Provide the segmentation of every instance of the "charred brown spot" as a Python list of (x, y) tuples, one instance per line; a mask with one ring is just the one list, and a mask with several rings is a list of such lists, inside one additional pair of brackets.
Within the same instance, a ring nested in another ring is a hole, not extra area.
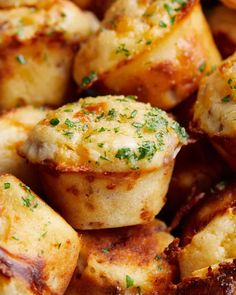
[(143, 208), (141, 211), (140, 217), (143, 221), (148, 222), (150, 222), (153, 218), (153, 212), (150, 211), (150, 210)]
[(79, 191), (76, 186), (72, 186), (68, 188), (67, 187), (66, 191), (73, 194), (75, 196), (79, 196)]
[(0, 273), (4, 276), (9, 278), (14, 277), (19, 278), (23, 280), (28, 284), (30, 289), (38, 295), (44, 294), (45, 291), (53, 294), (50, 290), (46, 283), (46, 278), (43, 273), (44, 267), (44, 261), (38, 258), (34, 261), (26, 257), (22, 257), (18, 256), (12, 254), (0, 246)]
[(200, 295), (198, 294), (205, 295), (213, 294), (216, 295), (234, 295), (236, 291), (236, 259), (231, 263), (224, 263), (220, 264), (218, 269), (214, 271), (210, 268), (209, 268), (205, 278), (196, 277), (188, 278), (186, 279), (177, 286), (176, 295)]

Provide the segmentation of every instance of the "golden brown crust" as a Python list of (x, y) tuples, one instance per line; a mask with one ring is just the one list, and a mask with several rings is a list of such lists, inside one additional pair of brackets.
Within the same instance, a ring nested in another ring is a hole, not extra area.
[(0, 222), (1, 226), (0, 231), (0, 290), (1, 294), (58, 295), (63, 294), (68, 284), (76, 265), (80, 247), (80, 241), (75, 231), (56, 213), (38, 197), (31, 190), (31, 189), (13, 176), (6, 174), (0, 174), (0, 199), (1, 209)]
[[(123, 3), (118, 1), (110, 8), (102, 25), (105, 29), (91, 38), (79, 52), (76, 59), (74, 71), (74, 75), (81, 91), (84, 77), (89, 76), (92, 72), (96, 72), (96, 77), (85, 87), (93, 87), (103, 94), (108, 93), (120, 94), (120, 93), (137, 95), (141, 100), (149, 102), (164, 109), (168, 109), (172, 108), (194, 92), (197, 88), (201, 77), (204, 72), (210, 71), (213, 64), (218, 63), (220, 59), (211, 37), (206, 23), (201, 11), (198, 1), (188, 1), (187, 5), (179, 9), (175, 19), (174, 24), (170, 26), (164, 23), (164, 28), (159, 27), (159, 23), (155, 26), (157, 36), (153, 36), (152, 27), (145, 33), (150, 39), (142, 39), (145, 37), (140, 35), (139, 27), (135, 28), (136, 23), (132, 23), (128, 12), (115, 12), (118, 5)], [(129, 35), (131, 28), (135, 31), (135, 38), (139, 38), (135, 44), (130, 44), (126, 45), (126, 40), (123, 36)], [(140, 19), (140, 11), (137, 16), (144, 31), (151, 24), (147, 21)], [(102, 49), (109, 35), (115, 37), (114, 42), (110, 43), (106, 48)], [(158, 5), (158, 12), (163, 10), (162, 2), (158, 3), (156, 1), (153, 5)], [(151, 10), (152, 6), (148, 0), (143, 7), (149, 7), (147, 11)], [(163, 52), (163, 48), (171, 48), (168, 55)], [(162, 19), (163, 15), (156, 16), (162, 25)], [(145, 9), (140, 5), (139, 9), (143, 9), (143, 15), (145, 15)], [(198, 27), (192, 26), (193, 23), (199, 23)], [(209, 54), (209, 46), (211, 49), (211, 54)]]
[(200, 295), (198, 294), (205, 295), (236, 295), (236, 262), (235, 260), (231, 263), (221, 263), (217, 269), (213, 271), (210, 266), (205, 277), (201, 278), (202, 277), (193, 277), (185, 279), (181, 283), (177, 285), (177, 291), (173, 294), (180, 295)]
[(227, 185), (223, 182), (217, 185), (215, 189), (204, 196), (197, 204), (185, 220), (182, 234), (183, 238), (182, 242), (184, 246), (191, 242), (192, 237), (197, 233), (203, 229), (208, 223), (217, 216), (223, 215), (229, 208), (236, 208), (236, 182), (231, 183), (233, 184)]
[[(171, 242), (172, 238), (166, 231), (165, 225), (158, 220), (146, 225), (109, 230), (105, 230), (85, 232), (79, 232), (82, 236), (82, 249), (77, 270), (66, 294), (68, 295), (109, 294), (142, 294), (148, 295), (155, 294), (165, 294), (169, 288), (176, 275), (176, 267), (167, 262), (166, 256), (163, 252), (164, 248)], [(127, 288), (126, 276), (128, 275), (133, 282)], [(94, 271), (89, 270), (93, 267)]]

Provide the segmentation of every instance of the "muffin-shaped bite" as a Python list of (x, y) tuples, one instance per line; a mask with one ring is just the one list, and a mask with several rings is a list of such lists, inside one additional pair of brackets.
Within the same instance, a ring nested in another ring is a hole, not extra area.
[(38, 176), (35, 168), (24, 159), (18, 155), (17, 151), (20, 145), (24, 143), (33, 127), (41, 120), (45, 117), (46, 113), (46, 109), (41, 108), (37, 108), (30, 106), (21, 107), (2, 114), (0, 117), (0, 173), (10, 173), (21, 179), (25, 183), (33, 189), (37, 191), (39, 190)]
[(93, 87), (103, 94), (135, 94), (142, 100), (166, 110), (170, 109), (191, 95), (198, 88), (199, 80), (203, 74), (211, 70), (212, 66), (220, 62), (220, 57), (213, 41), (206, 21), (202, 13), (199, 1), (159, 1), (117, 0), (108, 10), (103, 21), (99, 32), (89, 38), (78, 52), (74, 67), (74, 77), (81, 91), (86, 88)]
[(236, 52), (235, 54), (220, 64), (218, 68), (209, 76), (204, 78), (201, 83), (196, 103), (194, 109), (193, 126), (196, 130), (207, 134), (223, 157), (227, 160), (229, 165), (234, 169), (236, 169), (236, 154), (235, 150), (236, 142), (236, 122), (235, 118), (236, 104)]
[(97, 22), (92, 14), (80, 11), (71, 1), (59, 0), (48, 7), (21, 7), (10, 9), (0, 9), (0, 27), (3, 28), (1, 32), (0, 47), (0, 109), (9, 109), (20, 105), (31, 104), (37, 106), (45, 105), (60, 106), (64, 100), (70, 85), (71, 79), (71, 69), (76, 47), (80, 41), (88, 36), (97, 26)]
[(218, 5), (209, 13), (208, 18), (211, 30), (218, 48), (224, 58), (226, 58), (233, 54), (236, 50), (236, 11), (233, 10), (228, 8), (223, 5)]
[(227, 261), (218, 265), (215, 265), (208, 268), (202, 269), (196, 272), (195, 272), (193, 276), (185, 279), (179, 284), (178, 284), (176, 293), (173, 294), (178, 295), (200, 295), (198, 294), (205, 295), (236, 295), (236, 260), (233, 261)]
[(55, 294), (62, 295), (67, 287), (70, 279), (76, 266), (76, 262), (80, 248), (80, 241), (76, 232), (56, 213), (31, 191), (29, 187), (13, 176), (5, 174), (1, 174), (0, 179), (0, 257), (0, 293), (3, 295), (30, 295), (41, 294), (48, 295)]
[(88, 229), (117, 227), (150, 222), (163, 206), (175, 158), (182, 144), (186, 143), (187, 135), (184, 129), (164, 112), (147, 104), (136, 102), (133, 96), (105, 96), (101, 97), (81, 99), (78, 103), (65, 105), (57, 110), (49, 112), (47, 118), (35, 127), (21, 150), (21, 154), (27, 158), (31, 163), (41, 166), (44, 187), (53, 204), (61, 213), (75, 228)]
[(181, 251), (179, 259), (181, 274), (182, 277), (192, 276), (194, 272), (200, 269), (208, 267), (212, 265), (221, 263), (229, 259), (234, 259), (236, 256), (236, 184), (235, 182), (230, 185), (226, 186), (223, 183), (217, 186), (218, 189), (202, 200), (196, 207), (193, 212), (190, 212), (189, 218), (186, 219), (182, 237), (184, 246)]
[(156, 220), (150, 224), (118, 229), (84, 232), (80, 232), (82, 242), (82, 246), (76, 271), (65, 295), (92, 295), (115, 294), (141, 294), (145, 295), (150, 294), (155, 294), (166, 295), (176, 275), (176, 267), (168, 263), (166, 255), (163, 253), (165, 248), (172, 242), (173, 238), (166, 230), (165, 225), (161, 222)]

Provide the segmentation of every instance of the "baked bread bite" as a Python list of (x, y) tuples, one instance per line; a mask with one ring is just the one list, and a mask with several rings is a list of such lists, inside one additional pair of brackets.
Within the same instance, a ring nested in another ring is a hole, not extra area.
[(76, 265), (77, 260), (80, 248), (80, 241), (76, 232), (56, 213), (31, 191), (31, 189), (13, 176), (5, 174), (0, 174), (0, 225), (0, 293), (3, 295), (30, 295), (41, 294), (48, 295), (55, 294), (62, 295), (67, 287)]
[(203, 199), (189, 215), (189, 217), (185, 220), (185, 224), (182, 235), (182, 240), (183, 248), (180, 253), (179, 260), (182, 279), (183, 278), (192, 276), (194, 272), (212, 265), (221, 263), (229, 259), (234, 259), (236, 255), (236, 184), (235, 182), (230, 185), (226, 185), (222, 183), (212, 192)]
[(157, 294), (164, 295), (169, 294), (168, 291), (177, 274), (175, 266), (168, 263), (166, 255), (163, 253), (165, 248), (172, 242), (173, 238), (167, 231), (165, 226), (162, 222), (155, 220), (150, 224), (118, 229), (81, 232), (82, 246), (76, 271), (65, 295), (84, 295), (125, 294), (129, 295), (140, 294), (146, 295)]
[(166, 110), (171, 109), (196, 91), (201, 77), (220, 61), (220, 57), (212, 38), (207, 24), (202, 12), (200, 4), (198, 0), (180, 1), (159, 1), (117, 0), (108, 10), (102, 23), (99, 32), (91, 36), (80, 49), (76, 57), (74, 68), (74, 77), (77, 82), (79, 91), (92, 87), (102, 94), (114, 94), (137, 95), (139, 99)]
[(0, 9), (0, 25), (1, 29), (0, 50), (0, 110), (13, 108), (20, 105), (30, 104), (36, 106), (46, 105), (59, 106), (64, 102), (66, 93), (69, 88), (71, 80), (71, 69), (76, 48), (81, 40), (85, 39), (91, 32), (97, 28), (97, 22), (94, 16), (90, 13), (81, 11), (72, 2), (64, 0), (59, 0), (47, 7), (28, 7), (24, 6), (10, 9)]
[(233, 54), (236, 50), (236, 33), (235, 29), (236, 25), (236, 11), (233, 10), (228, 8), (223, 5), (217, 5), (216, 7), (212, 9), (208, 15), (208, 21), (216, 43), (219, 50), (224, 58), (226, 58)]
[(211, 140), (217, 149), (233, 169), (236, 169), (235, 151), (236, 139), (235, 141), (236, 135), (235, 107), (236, 95), (236, 52), (235, 54), (220, 64), (216, 70), (210, 75), (202, 80), (201, 83), (197, 99), (194, 109), (193, 126), (196, 131), (205, 133)]
[(18, 149), (21, 144), (27, 139), (28, 135), (34, 126), (41, 120), (45, 117), (46, 113), (46, 109), (33, 107), (31, 106), (25, 106), (27, 107), (22, 107), (3, 113), (0, 117), (0, 173), (10, 173), (21, 179), (25, 183), (33, 189), (37, 191), (39, 190), (39, 185), (37, 171), (36, 173), (35, 168), (24, 159), (18, 155)]
[(66, 105), (55, 111), (48, 112), (48, 116), (35, 127), (21, 150), (21, 154), (32, 163), (41, 166), (44, 187), (52, 203), (72, 226), (79, 229), (113, 228), (150, 222), (164, 205), (166, 193), (172, 172), (175, 157), (181, 146), (187, 142), (187, 135), (184, 129), (163, 111), (146, 104), (135, 101), (133, 96), (105, 96), (94, 98), (90, 97), (82, 99), (75, 103)]

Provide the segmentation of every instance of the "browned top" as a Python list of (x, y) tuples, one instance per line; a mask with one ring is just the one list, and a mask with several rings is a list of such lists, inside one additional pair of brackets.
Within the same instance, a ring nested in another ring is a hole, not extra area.
[(224, 263), (220, 264), (218, 269), (214, 271), (209, 267), (207, 274), (205, 278), (194, 277), (186, 279), (180, 283), (177, 287), (175, 294), (178, 295), (236, 295), (236, 259), (231, 263)]
[(43, 260), (38, 258), (34, 260), (32, 260), (26, 257), (20, 257), (12, 254), (0, 246), (0, 275), (1, 275), (7, 278), (19, 278), (27, 283), (32, 292), (38, 295), (44, 294), (45, 291), (47, 291), (47, 294), (53, 294), (45, 282), (45, 278), (43, 273), (44, 265)]

